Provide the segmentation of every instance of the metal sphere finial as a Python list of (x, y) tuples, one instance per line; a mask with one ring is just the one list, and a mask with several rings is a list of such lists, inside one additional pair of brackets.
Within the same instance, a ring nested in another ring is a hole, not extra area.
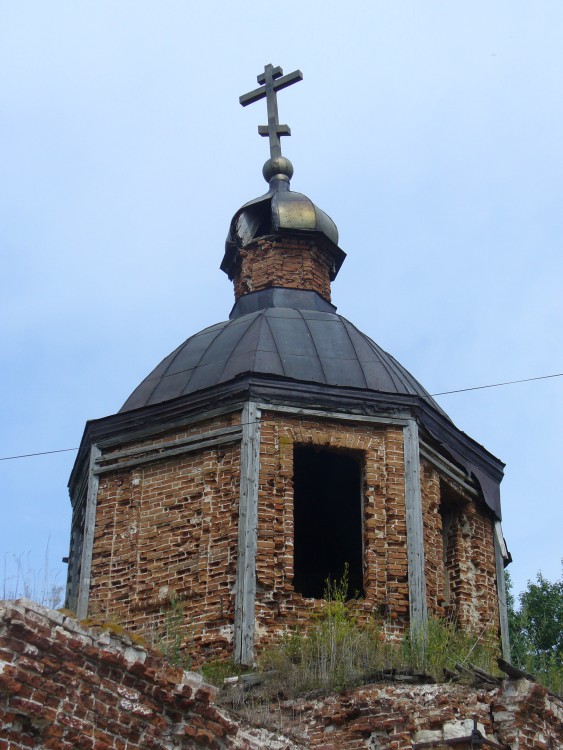
[(293, 166), (290, 160), (282, 156), (271, 158), (265, 162), (262, 172), (266, 182), (270, 183), (274, 180), (283, 180), (289, 182), (293, 175), (294, 171)]

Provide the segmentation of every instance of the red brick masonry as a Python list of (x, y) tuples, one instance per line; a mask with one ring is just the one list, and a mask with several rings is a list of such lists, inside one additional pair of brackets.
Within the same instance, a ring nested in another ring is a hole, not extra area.
[(260, 239), (239, 251), (238, 265), (234, 278), (234, 286), (235, 300), (245, 294), (272, 287), (312, 290), (318, 293), (329, 302), (331, 298), (330, 276), (333, 265), (330, 255), (316, 242), (307, 239), (301, 240), (297, 239), (268, 237)]
[[(181, 601), (186, 625), (184, 646), (195, 660), (232, 656), (240, 484), (240, 443), (233, 443), (169, 458), (154, 457), (154, 462), (108, 472), (100, 478), (92, 563), (89, 614), (105, 621), (114, 619), (129, 630), (147, 632), (162, 626), (163, 613), (172, 596)], [(323, 602), (305, 598), (293, 590), (293, 461), (295, 445), (313, 445), (334, 450), (352, 450), (363, 459), (364, 598), (359, 605), (366, 616), (380, 618), (388, 637), (400, 636), (408, 626), (408, 583), (403, 436), (401, 427), (370, 425), (273, 413), (263, 411), (261, 426), (257, 545), (256, 646), (260, 649), (291, 627), (303, 625)], [(436, 468), (423, 461), (421, 481), (428, 610), (432, 616), (449, 615), (465, 628), (481, 634), (498, 631), (498, 611), (492, 518), (483, 505), (446, 488)], [(166, 439), (171, 441), (239, 424), (238, 413), (170, 433)], [(448, 542), (444, 550), (441, 508), (449, 513)], [(129, 444), (131, 450), (150, 449), (154, 439)]]
[[(481, 734), (492, 741), (515, 750), (558, 750), (563, 744), (563, 703), (543, 688), (525, 680), (504, 682), (501, 687), (484, 691), (457, 685), (398, 686), (393, 684), (371, 685), (315, 700), (299, 700), (272, 707), (273, 717), (286, 734), (275, 733), (263, 728), (245, 726), (214, 705), (215, 689), (204, 683), (200, 675), (167, 664), (154, 653), (125, 636), (116, 636), (105, 630), (84, 627), (70, 617), (25, 600), (0, 603), (0, 750), (38, 748), (49, 750), (180, 750), (203, 747), (245, 750), (296, 750), (300, 748), (394, 750), (409, 750), (419, 742), (438, 748), (452, 747), (448, 740), (469, 735), (475, 718)], [(471, 744), (457, 741), (457, 750), (469, 750)]]

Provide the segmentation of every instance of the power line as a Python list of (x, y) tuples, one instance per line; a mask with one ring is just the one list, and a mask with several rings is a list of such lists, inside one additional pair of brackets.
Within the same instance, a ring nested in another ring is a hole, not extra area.
[[(452, 394), (470, 391), (497, 387), (552, 378), (562, 377), (563, 373), (554, 374), (529, 378), (503, 382), (499, 383), (465, 388), (430, 394), (432, 397)], [(0, 457), (0, 461), (4, 461), (44, 455), (56, 454), (64, 452), (77, 451), (79, 448), (69, 448), (39, 452), (4, 457)]]
[(66, 449), (62, 449), (31, 453), (5, 457), (0, 457), (0, 461), (3, 461), (36, 456), (53, 454), (78, 450), (78, 448), (68, 448)]
[(555, 374), (535, 377), (492, 384), (466, 388), (431, 394), (433, 396), (445, 395), (476, 390), (503, 386), (513, 384), (521, 383), (552, 378), (561, 377), (563, 373)]

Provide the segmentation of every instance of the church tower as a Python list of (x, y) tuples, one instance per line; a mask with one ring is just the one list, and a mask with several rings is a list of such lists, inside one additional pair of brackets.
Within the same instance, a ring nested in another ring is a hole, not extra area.
[(160, 627), (171, 602), (180, 603), (185, 623), (185, 646), (197, 658), (232, 656), (243, 664), (252, 665), (257, 650), (294, 626), (301, 626), (322, 604), (327, 580), (338, 580), (347, 571), (350, 594), (366, 617), (377, 616), (390, 638), (425, 623), (428, 616), (454, 616), (461, 626), (480, 632), (485, 628), (496, 630), (508, 655), (503, 566), (508, 557), (501, 530), (499, 488), (504, 464), (457, 427), (408, 371), (338, 312), (332, 303), (331, 286), (345, 258), (334, 222), (307, 197), (289, 189), (294, 167), (281, 153), (280, 137), (291, 134), (278, 120), (277, 92), (303, 78), (299, 70), (284, 76), (281, 68), (268, 65), (258, 79), (259, 87), (239, 99), (243, 107), (266, 97), (269, 124), (258, 129), (269, 140), (270, 156), (263, 169), (269, 191), (239, 208), (231, 221), (221, 268), (234, 283), (235, 302), (228, 319), (191, 336), (157, 366), (134, 391), (117, 414), (87, 423), (69, 485), (73, 513), (66, 603), (82, 618), (89, 614), (118, 619), (125, 628), (143, 630)]

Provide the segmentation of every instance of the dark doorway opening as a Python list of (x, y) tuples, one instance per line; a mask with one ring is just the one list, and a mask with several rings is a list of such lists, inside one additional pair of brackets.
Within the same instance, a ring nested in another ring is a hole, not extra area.
[(307, 597), (323, 598), (328, 581), (341, 581), (346, 565), (348, 566), (348, 599), (364, 596), (363, 575), (362, 513), (362, 454), (345, 451), (330, 450), (308, 445), (295, 445), (294, 450), (294, 590)]

